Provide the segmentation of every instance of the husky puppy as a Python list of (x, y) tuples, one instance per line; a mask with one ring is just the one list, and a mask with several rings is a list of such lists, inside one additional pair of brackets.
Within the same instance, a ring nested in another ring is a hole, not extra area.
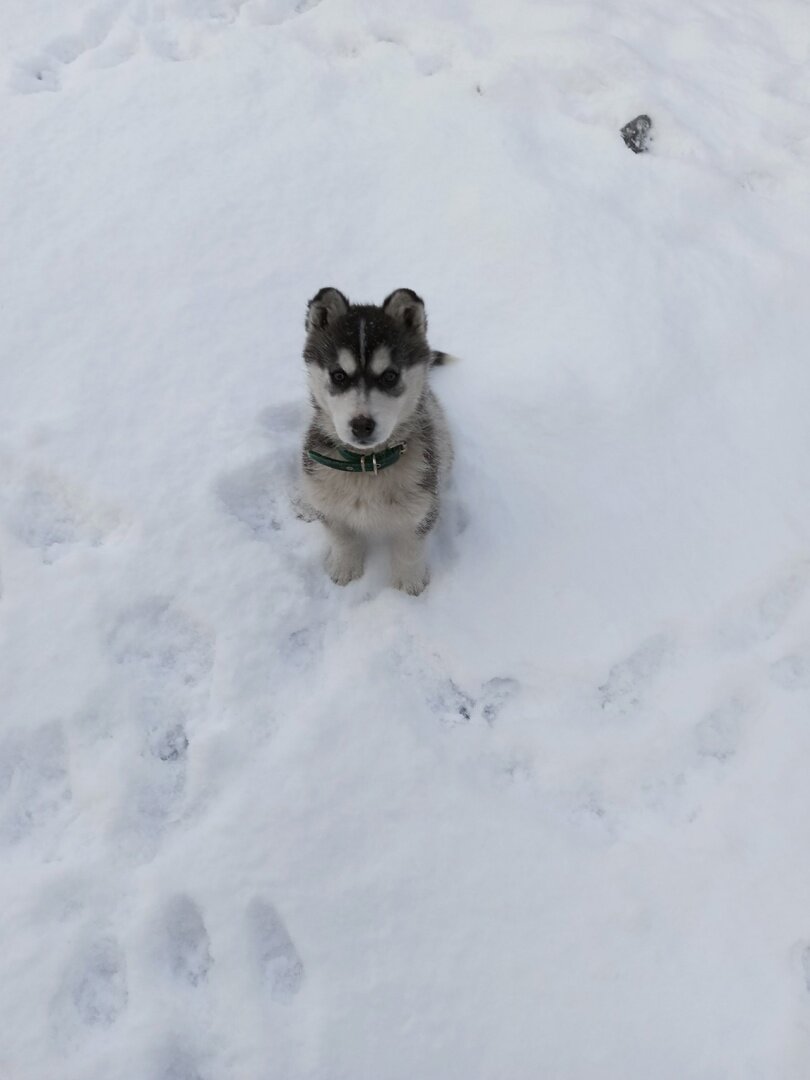
[(363, 575), (367, 539), (380, 536), (391, 541), (393, 586), (415, 596), (421, 593), (430, 579), (425, 557), (425, 542), (438, 517), (440, 487), (452, 461), (452, 447), (444, 414), (428, 383), (429, 369), (447, 358), (428, 346), (426, 313), (422, 299), (410, 289), (397, 289), (380, 305), (354, 305), (336, 288), (322, 288), (309, 303), (306, 320), (307, 334), (304, 351), (313, 415), (303, 448), (303, 497), (328, 530), (330, 545), (325, 567), (335, 584), (345, 585)]

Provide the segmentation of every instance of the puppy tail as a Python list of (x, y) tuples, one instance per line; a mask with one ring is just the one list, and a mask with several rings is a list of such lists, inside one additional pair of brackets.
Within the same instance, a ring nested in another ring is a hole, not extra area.
[(431, 354), (431, 362), (432, 366), (446, 366), (458, 362), (459, 358), (453, 355), (444, 352), (433, 350)]

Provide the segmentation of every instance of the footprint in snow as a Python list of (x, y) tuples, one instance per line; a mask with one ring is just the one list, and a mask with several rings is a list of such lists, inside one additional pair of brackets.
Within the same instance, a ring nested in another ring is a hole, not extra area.
[(77, 33), (64, 34), (52, 40), (39, 55), (19, 64), (11, 79), (11, 88), (21, 93), (53, 92), (61, 89), (64, 74), (70, 67), (87, 54), (102, 46), (111, 33), (120, 13), (121, 3), (108, 3), (100, 6), (85, 16)]
[(182, 723), (176, 722), (163, 729), (159, 729), (152, 733), (149, 740), (149, 748), (153, 756), (164, 762), (176, 762), (182, 760), (189, 745), (189, 741)]
[(154, 1074), (155, 1080), (206, 1080), (206, 1075), (201, 1069), (200, 1063), (192, 1052), (179, 1046), (172, 1046), (162, 1051), (158, 1058)]
[[(502, 712), (521, 692), (521, 684), (514, 678), (503, 676), (490, 678), (469, 692), (452, 679), (413, 666), (406, 661), (402, 672), (408, 681), (424, 687), (425, 702), (431, 716), (447, 729), (487, 730), (496, 727), (500, 721)], [(531, 781), (533, 773), (532, 760), (520, 746), (494, 745), (486, 735), (478, 744), (484, 769), (498, 787), (523, 787)]]
[(11, 89), (24, 94), (43, 92), (58, 92), (61, 88), (61, 77), (60, 70), (61, 66), (55, 58), (46, 52), (40, 55), (19, 63), (9, 82)]
[(563, 823), (568, 827), (573, 827), (579, 835), (591, 843), (602, 845), (614, 841), (618, 834), (618, 823), (604, 797), (597, 791), (586, 789), (556, 796), (553, 804)]
[(279, 25), (298, 16), (302, 15), (318, 6), (321, 0), (248, 0), (243, 9), (245, 20), (254, 25)]
[(734, 649), (747, 648), (768, 640), (776, 635), (788, 621), (803, 599), (807, 589), (808, 575), (806, 568), (802, 567), (777, 579), (758, 597), (752, 601), (747, 600), (739, 604), (720, 630), (721, 643), (727, 648)]
[(506, 676), (496, 676), (485, 681), (476, 689), (468, 690), (462, 687), (452, 678), (443, 674), (437, 667), (436, 661), (441, 662), (438, 656), (432, 661), (421, 658), (415, 648), (411, 647), (407, 652), (397, 652), (394, 656), (394, 663), (400, 674), (408, 682), (426, 687), (425, 701), (429, 710), (444, 725), (455, 726), (481, 720), (490, 726), (495, 724), (502, 710), (521, 690), (520, 683), (516, 679)]
[(282, 509), (286, 495), (278, 480), (273, 458), (266, 457), (220, 478), (216, 485), (216, 494), (222, 506), (230, 515), (250, 532), (255, 540), (268, 541), (283, 528), (284, 517)]
[(210, 940), (200, 908), (189, 896), (179, 895), (169, 901), (164, 912), (163, 920), (165, 953), (170, 971), (177, 978), (195, 987), (206, 980), (213, 961), (210, 950)]
[(51, 564), (77, 546), (99, 547), (120, 524), (119, 515), (113, 510), (94, 502), (76, 488), (71, 487), (56, 475), (30, 471), (25, 477), (12, 479), (2, 485), (0, 492), (0, 514), (12, 535), (26, 546), (40, 552), (43, 562)]
[(154, 852), (165, 827), (176, 819), (186, 790), (189, 742), (182, 720), (170, 720), (160, 724), (147, 708), (146, 728), (144, 734), (144, 746), (140, 756), (129, 763), (127, 790), (122, 802), (119, 835), (123, 850), (132, 858), (149, 858)]
[(17, 842), (51, 821), (70, 803), (72, 796), (69, 777), (66, 739), (61, 723), (54, 720), (29, 730), (21, 728), (9, 731), (0, 746), (0, 834), (10, 842)]
[(159, 59), (171, 62), (184, 62), (195, 59), (201, 52), (198, 28), (186, 21), (180, 22), (171, 22), (165, 19), (158, 19), (145, 23), (141, 28), (141, 37), (148, 48)]
[(158, 58), (170, 62), (183, 62), (195, 59), (203, 53), (206, 41), (215, 39), (223, 30), (236, 21), (244, 0), (192, 0), (181, 5), (147, 4), (139, 3), (129, 9), (129, 23), (145, 46)]
[(600, 705), (607, 712), (619, 715), (625, 714), (640, 705), (645, 692), (671, 657), (674, 646), (673, 640), (668, 634), (659, 633), (646, 640), (638, 649), (625, 659), (617, 663), (610, 669), (607, 680), (599, 688)]
[(128, 1005), (128, 993), (125, 955), (114, 937), (100, 937), (82, 945), (75, 953), (65, 972), (61, 988), (57, 996), (57, 1007), (62, 1013), (62, 1019), (65, 1024), (71, 1015), (87, 1028), (108, 1028), (114, 1024)]
[[(710, 710), (691, 729), (691, 754), (685, 760), (679, 756), (668, 758), (667, 767), (649, 774), (646, 770), (639, 788), (639, 794), (643, 807), (673, 823), (690, 823), (700, 815), (707, 788), (719, 780), (720, 772), (705, 773), (706, 767), (711, 766), (726, 768), (738, 753), (745, 733), (746, 706), (738, 699), (732, 698)], [(671, 765), (680, 763), (680, 767), (672, 771)]]
[(32, 918), (40, 922), (55, 924), (65, 924), (78, 919), (87, 912), (90, 900), (96, 898), (88, 872), (72, 869), (60, 869), (47, 885), (41, 887), (29, 911)]
[(189, 718), (205, 709), (214, 659), (214, 634), (165, 597), (152, 597), (128, 608), (118, 616), (107, 636), (107, 646), (112, 659), (136, 677), (127, 695), (127, 705), (140, 745), (140, 755), (132, 760), (127, 768), (128, 788), (121, 805), (120, 840), (131, 857), (146, 857), (153, 854), (163, 829), (175, 818), (185, 792), (190, 742), (188, 730)]
[(784, 689), (791, 691), (805, 690), (810, 688), (810, 656), (800, 653), (791, 653), (770, 664), (770, 677), (773, 682)]
[(459, 688), (455, 682), (449, 678), (437, 683), (428, 698), (428, 703), (432, 711), (438, 714), (443, 723), (451, 725), (470, 722), (480, 717), (489, 727), (495, 724), (503, 707), (520, 691), (520, 685), (517, 680), (507, 677), (496, 677), (488, 680), (482, 684), (477, 692), (470, 694)]
[(800, 960), (800, 964), (805, 988), (810, 994), (810, 945), (807, 945), (802, 948)]
[(427, 699), (427, 703), (431, 711), (438, 716), (442, 723), (451, 726), (462, 723), (467, 723), (471, 720), (475, 702), (471, 696), (459, 688), (452, 679), (448, 678), (437, 683), (432, 689)]
[(168, 597), (151, 597), (128, 608), (118, 616), (107, 637), (109, 653), (118, 664), (134, 668), (156, 683), (176, 686), (197, 687), (207, 678), (213, 665), (214, 655), (214, 635), (204, 626), (178, 608)]
[(299, 629), (289, 634), (279, 649), (279, 655), (288, 667), (300, 672), (311, 670), (322, 653), (325, 627), (321, 622)]
[(306, 423), (303, 405), (297, 401), (267, 407), (259, 415), (257, 422), (272, 444), (271, 452), (259, 459), (220, 477), (216, 484), (215, 489), (219, 502), (230, 515), (248, 529), (255, 539), (266, 541), (282, 530), (291, 512), (308, 519), (305, 507), (301, 513), (298, 504), (300, 498), (297, 483), (301, 442)]
[(517, 680), (507, 677), (495, 677), (488, 680), (482, 685), (478, 701), (482, 716), (486, 723), (491, 726), (495, 724), (503, 707), (520, 691), (520, 685)]
[(133, 768), (134, 774), (126, 796), (121, 827), (123, 847), (131, 856), (147, 858), (154, 852), (161, 831), (173, 819), (173, 814), (185, 791), (186, 781), (185, 767), (170, 767), (161, 773)]
[(695, 730), (695, 742), (698, 753), (705, 758), (712, 758), (720, 762), (728, 762), (736, 753), (742, 736), (742, 722), (745, 710), (742, 704), (736, 700), (731, 700), (714, 709), (697, 724)]
[(255, 898), (246, 911), (249, 945), (261, 978), (273, 999), (287, 1004), (300, 991), (304, 975), (304, 967), (300, 957), (283, 921), (274, 906), (261, 898)]
[(63, 35), (51, 41), (38, 55), (20, 63), (11, 77), (11, 87), (21, 94), (60, 90), (71, 67), (86, 58), (89, 65), (98, 68), (110, 68), (129, 60), (143, 46), (159, 59), (174, 62), (194, 59), (202, 52), (205, 41), (214, 38), (237, 20), (246, 0), (197, 0), (167, 8), (165, 4), (129, 3), (124, 0), (111, 0), (88, 13), (77, 32)]

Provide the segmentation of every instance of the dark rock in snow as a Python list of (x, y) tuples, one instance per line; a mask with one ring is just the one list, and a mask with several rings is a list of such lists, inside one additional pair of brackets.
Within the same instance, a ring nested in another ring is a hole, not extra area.
[(626, 145), (635, 153), (645, 152), (649, 149), (650, 135), (652, 122), (649, 116), (641, 114), (626, 124), (621, 130), (622, 137)]

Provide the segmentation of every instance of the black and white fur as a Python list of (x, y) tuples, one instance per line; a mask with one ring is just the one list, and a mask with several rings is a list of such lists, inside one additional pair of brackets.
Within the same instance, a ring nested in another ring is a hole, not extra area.
[[(424, 544), (438, 517), (440, 489), (452, 461), (452, 447), (445, 416), (427, 381), (432, 364), (444, 361), (445, 355), (431, 350), (426, 337), (427, 323), (423, 301), (410, 289), (397, 289), (380, 305), (354, 305), (336, 288), (324, 288), (309, 302), (306, 321), (307, 336), (304, 351), (313, 414), (303, 450), (303, 496), (328, 530), (330, 546), (325, 567), (335, 583), (343, 586), (363, 575), (367, 540), (379, 536), (391, 540), (393, 584), (413, 596), (422, 592), (429, 580)], [(340, 446), (370, 456), (403, 442), (408, 449), (394, 464), (376, 474), (340, 472), (311, 460), (310, 449), (329, 457), (339, 457)]]

